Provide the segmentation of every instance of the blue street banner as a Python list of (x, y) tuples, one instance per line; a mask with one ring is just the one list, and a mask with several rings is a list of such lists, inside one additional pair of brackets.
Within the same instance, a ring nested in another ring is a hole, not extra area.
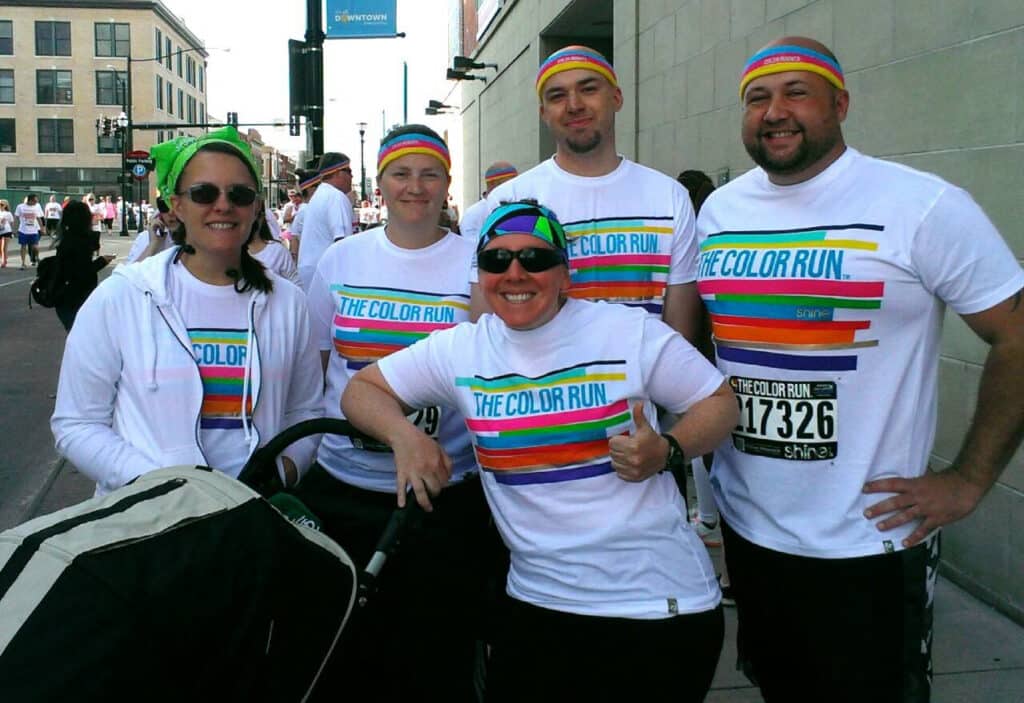
[(395, 37), (396, 33), (396, 0), (326, 0), (327, 20), (326, 39)]

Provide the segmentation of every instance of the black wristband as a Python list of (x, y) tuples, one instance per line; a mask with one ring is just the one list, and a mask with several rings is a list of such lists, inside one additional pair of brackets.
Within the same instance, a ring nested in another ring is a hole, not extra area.
[(665, 469), (672, 471), (684, 468), (686, 458), (684, 453), (676, 438), (669, 433), (662, 433), (661, 436), (665, 438), (669, 445), (669, 450), (666, 459)]

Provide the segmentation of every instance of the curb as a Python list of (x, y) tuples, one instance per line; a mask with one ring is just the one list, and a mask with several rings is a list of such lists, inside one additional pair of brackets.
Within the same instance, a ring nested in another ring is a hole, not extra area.
[(63, 457), (58, 456), (48, 467), (48, 472), (38, 490), (29, 499), (27, 504), (18, 519), (17, 524), (22, 524), (35, 517), (38, 510), (43, 501), (51, 489), (68, 461)]

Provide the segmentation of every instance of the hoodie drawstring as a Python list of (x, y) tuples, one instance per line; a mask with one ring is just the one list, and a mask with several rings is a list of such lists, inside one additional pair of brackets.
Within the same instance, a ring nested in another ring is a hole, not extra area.
[[(255, 294), (250, 299), (250, 303), (247, 318), (247, 330), (246, 359), (243, 378), (243, 385), (241, 403), (241, 413), (242, 425), (246, 441), (251, 445), (253, 437), (250, 424), (246, 400), (252, 393), (251, 383), (252, 361), (255, 351), (254, 318)], [(255, 398), (251, 398), (254, 403)]]

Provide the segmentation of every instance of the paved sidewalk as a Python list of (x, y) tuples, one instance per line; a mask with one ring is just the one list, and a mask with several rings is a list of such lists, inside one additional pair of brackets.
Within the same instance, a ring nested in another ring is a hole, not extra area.
[[(935, 675), (933, 685), (932, 703), (1024, 703), (1024, 628), (942, 577), (941, 567), (936, 593), (933, 663)], [(759, 691), (736, 668), (736, 608), (726, 608), (726, 640), (707, 703), (764, 703)], [(720, 546), (708, 549), (716, 566), (721, 571), (722, 553)]]

